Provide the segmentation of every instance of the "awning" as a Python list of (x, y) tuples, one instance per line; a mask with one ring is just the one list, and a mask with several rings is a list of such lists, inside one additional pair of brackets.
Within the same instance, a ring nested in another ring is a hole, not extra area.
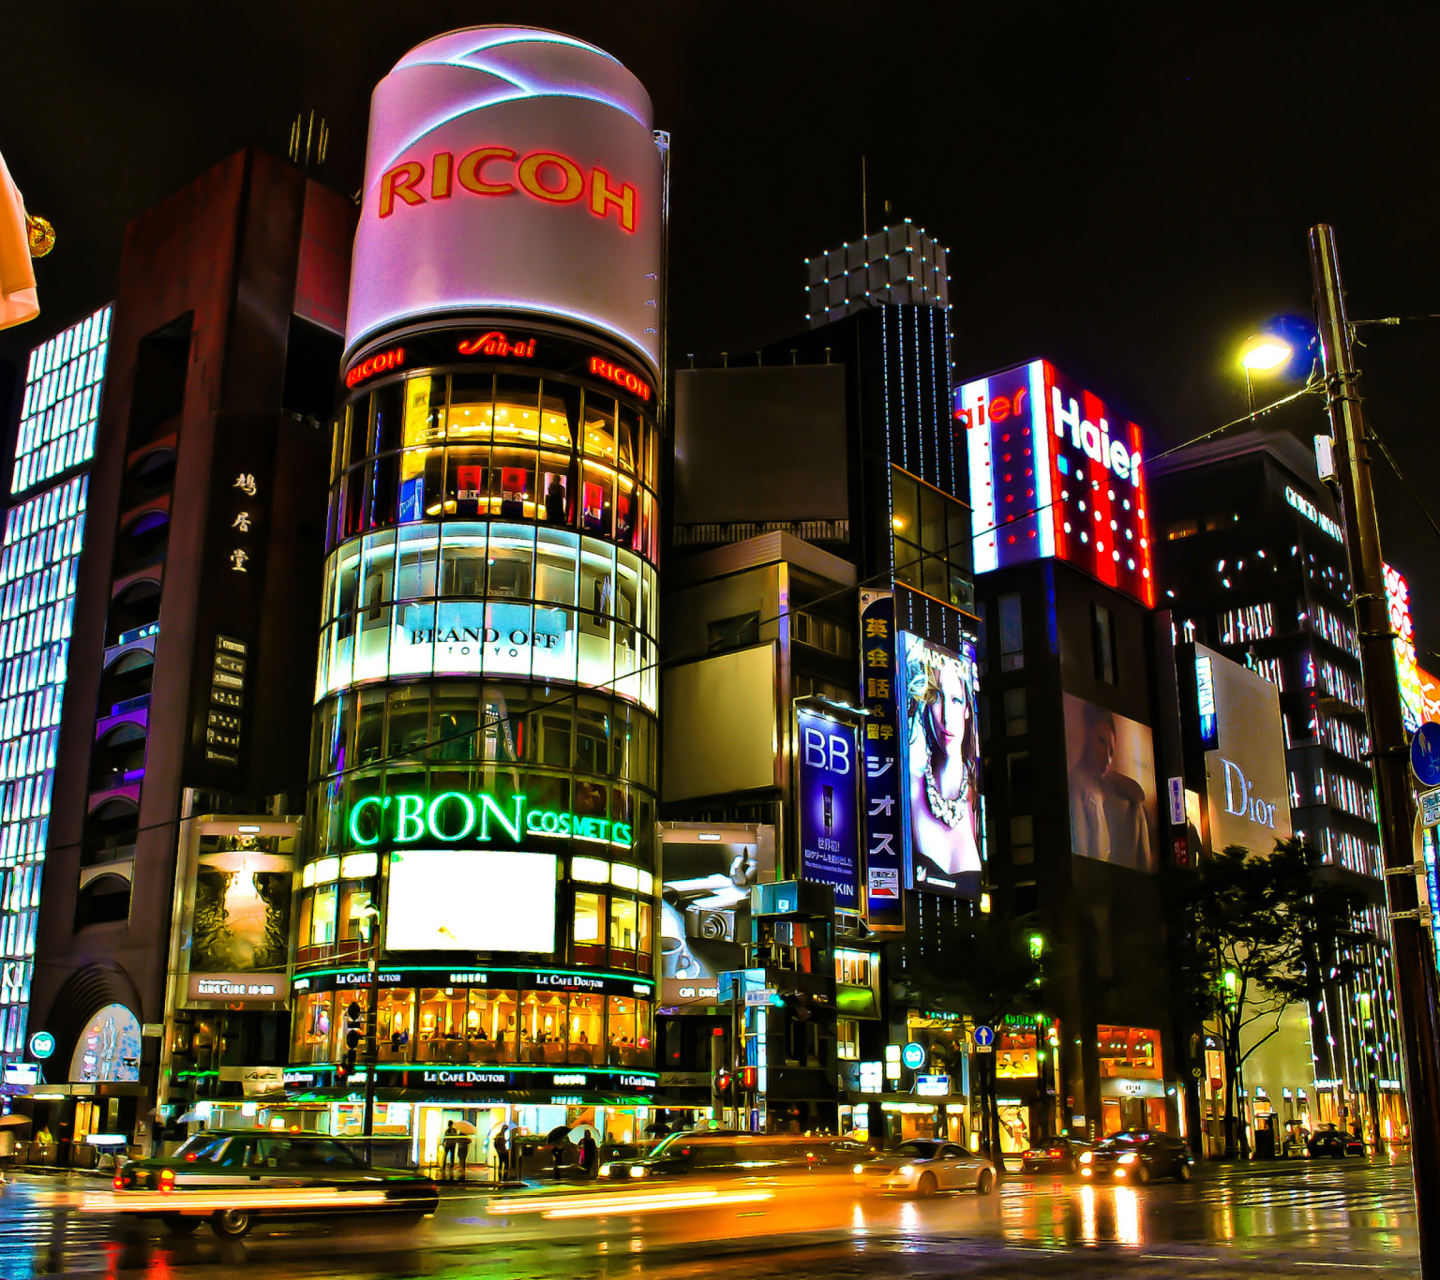
[(77, 1082), (53, 1084), (38, 1083), (30, 1084), (14, 1096), (44, 1099), (48, 1097), (66, 1096), (87, 1097), (148, 1096), (151, 1092), (150, 1086), (136, 1082), (104, 1082)]
[[(676, 1097), (591, 1091), (500, 1090), (488, 1092), (464, 1088), (401, 1089), (381, 1086), (375, 1092), (375, 1102), (394, 1102), (440, 1104), (458, 1103), (476, 1107), (507, 1105), (638, 1106), (669, 1109), (696, 1108), (696, 1103)], [(327, 1086), (292, 1094), (288, 1100), (289, 1105), (343, 1101), (364, 1102), (364, 1091), (342, 1086)], [(271, 1108), (287, 1104), (272, 1101)]]

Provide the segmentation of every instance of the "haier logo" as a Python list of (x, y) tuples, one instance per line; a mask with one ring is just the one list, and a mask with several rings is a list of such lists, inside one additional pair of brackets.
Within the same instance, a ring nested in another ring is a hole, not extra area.
[(804, 763), (809, 767), (827, 770), (838, 775), (846, 775), (850, 772), (852, 745), (844, 737), (826, 733), (809, 725), (802, 728), (802, 747)]
[(1124, 441), (1110, 439), (1107, 420), (1101, 418), (1098, 426), (1084, 419), (1077, 400), (1065, 397), (1059, 387), (1052, 388), (1054, 429), (1057, 436), (1065, 437), (1068, 426), (1072, 445), (1103, 466), (1118, 478), (1137, 485), (1141, 478), (1142, 457), (1138, 450), (1132, 453)]
[(1245, 775), (1240, 766), (1222, 756), (1221, 760), (1225, 774), (1226, 811), (1235, 816), (1245, 817), (1259, 825), (1275, 829), (1276, 806), (1254, 795), (1254, 785)]

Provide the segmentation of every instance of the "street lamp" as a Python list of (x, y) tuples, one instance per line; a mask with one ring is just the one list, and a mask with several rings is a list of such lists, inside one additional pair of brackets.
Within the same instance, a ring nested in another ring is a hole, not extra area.
[(1267, 334), (1256, 334), (1247, 339), (1242, 349), (1240, 362), (1245, 371), (1248, 407), (1252, 415), (1255, 409), (1252, 378), (1252, 373), (1273, 374), (1284, 367), (1293, 356), (1293, 347), (1281, 338)]

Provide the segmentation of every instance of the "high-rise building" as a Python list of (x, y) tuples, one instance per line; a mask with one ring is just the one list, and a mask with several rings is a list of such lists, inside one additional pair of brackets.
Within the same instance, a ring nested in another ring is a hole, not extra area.
[(1370, 904), (1346, 946), (1363, 968), (1359, 979), (1334, 988), (1310, 1010), (1316, 1120), (1349, 1124), (1362, 1119), (1374, 1137), (1399, 1136), (1405, 1118), (1379, 839), (1359, 645), (1351, 602), (1349, 567), (1337, 503), (1317, 475), (1315, 456), (1286, 431), (1249, 432), (1179, 451), (1151, 468), (1158, 574), (1179, 640), (1208, 645), (1275, 684), (1283, 714), (1291, 809), (1295, 830), (1318, 848), (1336, 876), (1366, 896)]
[(332, 1132), (360, 1131), (366, 1109), (349, 1101), (373, 1047), (380, 1121), (412, 1134), (423, 1160), (437, 1160), (444, 1116), (465, 1115), (486, 1145), (491, 1127), (513, 1123), (539, 1133), (585, 1121), (619, 1141), (641, 1137), (656, 1084), (653, 1042), (656, 943), (655, 750), (657, 596), (665, 136), (654, 132), (645, 88), (609, 54), (566, 35), (526, 28), (476, 27), (432, 38), (402, 58), (375, 90), (347, 326), (344, 405), (335, 429), (309, 807), (312, 829), (298, 892), (291, 1069), (317, 1084), (297, 1105), (332, 1108)]
[(37, 935), (30, 1029), (46, 1031), (53, 1054), (42, 1063), (45, 1123), (81, 1151), (88, 1132), (131, 1133), (140, 1144), (192, 1102), (242, 1094), (240, 1070), (281, 1065), (288, 1034), (286, 974), (291, 861), (305, 783), (313, 617), (321, 584), (328, 419), (340, 354), (352, 203), (283, 161), (243, 150), (139, 217), (126, 229), (109, 343), (109, 380), (96, 427), (77, 413), (22, 436), (21, 475), (55, 474), (69, 440), (95, 439), (86, 511), (86, 546), (79, 562)]
[(26, 375), (0, 563), (0, 842), (0, 1063), (7, 1069), (24, 1057), (38, 913), (61, 718), (64, 705), (79, 558), (84, 542), (88, 489), (108, 353), (112, 308), (107, 306), (32, 350)]
[(943, 245), (907, 220), (807, 260), (807, 317), (811, 328), (817, 328), (866, 307), (886, 303), (926, 305), (949, 311), (947, 253)]

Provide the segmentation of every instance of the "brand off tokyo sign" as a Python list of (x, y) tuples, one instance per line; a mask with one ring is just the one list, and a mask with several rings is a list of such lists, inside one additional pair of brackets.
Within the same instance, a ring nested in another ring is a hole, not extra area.
[(1155, 599), (1141, 428), (1111, 412), (1103, 401), (1063, 375), (1049, 361), (1037, 360), (967, 383), (956, 392), (955, 419), (966, 435), (970, 474), (975, 570), (981, 572), (1042, 557), (1057, 556), (1152, 607)]
[(635, 352), (653, 379), (659, 369), (662, 157), (651, 127), (651, 102), (637, 79), (604, 51), (557, 33), (520, 27), (476, 27), (432, 38), (405, 55), (374, 90), (361, 213), (355, 239), (346, 350), (406, 321), (448, 312), (523, 312), (569, 319), (608, 335)]

